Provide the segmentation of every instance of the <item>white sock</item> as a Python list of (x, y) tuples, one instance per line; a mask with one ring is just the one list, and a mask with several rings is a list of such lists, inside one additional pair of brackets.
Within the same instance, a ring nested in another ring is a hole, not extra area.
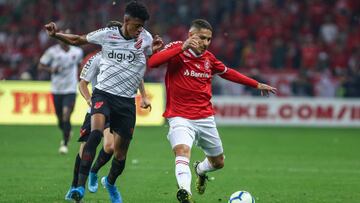
[(191, 173), (189, 165), (189, 159), (186, 157), (181, 156), (177, 156), (175, 159), (175, 174), (179, 188), (182, 188), (186, 190), (191, 194)]
[(197, 174), (202, 175), (206, 174), (208, 172), (214, 171), (217, 169), (213, 167), (207, 158), (207, 156), (202, 162), (198, 164), (197, 169)]

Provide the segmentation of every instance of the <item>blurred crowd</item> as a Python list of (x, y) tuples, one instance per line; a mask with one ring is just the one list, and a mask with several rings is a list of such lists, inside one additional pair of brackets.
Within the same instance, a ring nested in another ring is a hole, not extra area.
[[(145, 27), (154, 34), (159, 34), (166, 43), (175, 40), (185, 40), (191, 19), (200, 18), (206, 18), (214, 27), (213, 39), (210, 49), (215, 55), (227, 65), (259, 80), (277, 86), (281, 96), (359, 97), (360, 97), (360, 0), (355, 0), (200, 0), (144, 0), (150, 11), (152, 17)], [(43, 80), (48, 79), (48, 75), (38, 72), (36, 68), (40, 57), (47, 48), (57, 42), (48, 38), (43, 28), (44, 24), (51, 21), (57, 22), (60, 26), (72, 29), (73, 33), (84, 34), (102, 27), (110, 20), (122, 20), (124, 4), (129, 1), (86, 0), (0, 0), (0, 79), (16, 80), (21, 79)], [(239, 94), (258, 95), (256, 91), (216, 79), (214, 83), (214, 94)], [(146, 75), (146, 81), (163, 81), (164, 69), (149, 71)], [(92, 46), (83, 46), (85, 53), (93, 52), (97, 47)]]

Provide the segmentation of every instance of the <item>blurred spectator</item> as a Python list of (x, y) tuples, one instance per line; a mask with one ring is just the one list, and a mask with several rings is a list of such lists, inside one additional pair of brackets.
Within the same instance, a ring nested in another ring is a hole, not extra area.
[[(352, 81), (354, 76), (348, 77), (348, 72), (359, 64), (358, 52), (360, 45), (360, 35), (359, 16), (360, 0), (229, 0), (225, 1), (209, 0), (147, 0), (146, 3), (152, 16), (146, 27), (155, 34), (161, 34), (165, 43), (174, 40), (183, 39), (187, 36), (188, 22), (196, 18), (205, 18), (209, 20), (215, 29), (210, 50), (230, 67), (244, 67), (248, 69), (255, 68), (262, 72), (267, 71), (274, 73), (286, 71), (292, 72), (307, 69), (315, 74), (322, 75), (323, 71), (330, 68), (330, 74), (331, 81), (348, 86), (346, 81), (341, 81), (345, 77)], [(38, 0), (27, 1), (21, 0), (6, 0), (0, 2), (0, 79), (21, 79), (22, 74), (30, 73), (32, 79), (48, 79), (48, 76), (34, 72), (34, 61), (38, 61), (40, 53), (56, 42), (49, 39), (43, 29), (43, 25), (50, 21), (55, 21), (61, 25), (71, 28), (76, 33), (84, 33), (102, 27), (110, 20), (118, 19), (122, 16), (121, 9), (130, 0), (118, 1), (113, 5), (111, 0), (79, 0), (75, 1), (67, 0), (58, 1)], [(163, 73), (158, 69), (147, 74), (145, 80), (161, 82)], [(85, 55), (97, 48), (93, 46), (83, 46)], [(223, 88), (219, 82), (219, 94), (227, 93), (227, 88)], [(228, 94), (238, 94), (241, 90), (233, 90)], [(360, 89), (359, 85), (354, 89)], [(351, 85), (358, 85), (350, 82)]]
[[(264, 84), (268, 83), (261, 75), (260, 71), (258, 69), (254, 68), (250, 70), (250, 74), (248, 76), (256, 80), (261, 83), (266, 83)], [(245, 89), (244, 87), (246, 93), (252, 96), (261, 96), (261, 93), (256, 89), (246, 86), (245, 85)]]
[(291, 83), (291, 87), (293, 95), (293, 96), (297, 96), (304, 97), (314, 96), (314, 93), (313, 84), (309, 76), (308, 77), (308, 72), (305, 70), (303, 70), (295, 80)]
[(334, 43), (338, 35), (338, 29), (337, 25), (333, 22), (331, 17), (332, 16), (328, 15), (325, 17), (325, 21), (321, 26), (320, 30), (322, 39), (327, 43), (325, 44), (330, 44)]

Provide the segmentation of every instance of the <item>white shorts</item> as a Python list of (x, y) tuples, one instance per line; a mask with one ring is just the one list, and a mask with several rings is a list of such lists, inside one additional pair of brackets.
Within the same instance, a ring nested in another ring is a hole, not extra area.
[(213, 115), (204, 119), (192, 120), (180, 117), (176, 117), (168, 118), (169, 127), (169, 131), (167, 137), (173, 149), (176, 145), (183, 144), (187, 145), (191, 148), (194, 143), (202, 149), (206, 155), (212, 157), (217, 156), (223, 153), (223, 149), (221, 140), (219, 134), (217, 130), (215, 121)]

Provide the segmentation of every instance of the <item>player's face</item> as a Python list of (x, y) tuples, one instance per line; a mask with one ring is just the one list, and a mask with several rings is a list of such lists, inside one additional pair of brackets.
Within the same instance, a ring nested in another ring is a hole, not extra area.
[(199, 37), (198, 44), (199, 42), (199, 46), (197, 50), (193, 50), (198, 54), (201, 54), (205, 52), (208, 48), (211, 42), (212, 38), (212, 31), (208, 29), (200, 28), (202, 29), (197, 29), (193, 30), (190, 34), (190, 36), (195, 35)]
[(129, 16), (130, 17), (125, 18), (125, 22), (124, 25), (126, 30), (125, 31), (128, 36), (132, 38), (137, 38), (140, 34), (142, 32), (143, 28), (145, 22), (142, 20), (138, 18), (134, 18)]

